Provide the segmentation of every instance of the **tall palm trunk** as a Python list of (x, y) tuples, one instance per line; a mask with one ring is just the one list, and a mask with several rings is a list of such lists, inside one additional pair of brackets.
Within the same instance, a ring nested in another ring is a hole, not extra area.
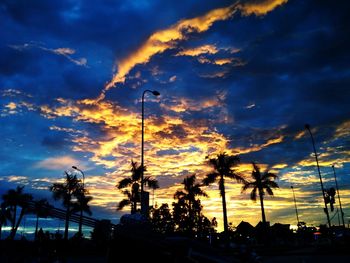
[(70, 210), (70, 206), (68, 203), (66, 211), (65, 227), (64, 239), (67, 240), (68, 240), (68, 232), (69, 224)]
[(35, 236), (34, 240), (37, 240), (38, 227), (39, 221), (39, 216), (37, 215), (36, 223), (35, 232)]
[(220, 182), (220, 191), (222, 198), (223, 213), (224, 229), (225, 235), (229, 234), (228, 233), (228, 225), (227, 214), (226, 203), (225, 190), (224, 183), (224, 179), (223, 175), (221, 175)]
[(82, 220), (83, 216), (83, 212), (82, 208), (80, 212), (79, 225), (79, 233), (82, 237)]
[(261, 188), (257, 188), (259, 189), (259, 194), (261, 206), (262, 217), (262, 221), (265, 227), (266, 223), (266, 219), (264, 209), (264, 205), (263, 198), (264, 194), (262, 189)]
[(16, 215), (17, 210), (17, 206), (16, 204), (13, 208), (13, 216), (12, 220), (11, 224), (12, 222), (11, 232), (14, 231), (15, 227), (16, 220), (17, 214)]
[(13, 240), (14, 239), (19, 226), (25, 213), (25, 209), (23, 208), (22, 208), (19, 218), (16, 225), (15, 224), (15, 228), (11, 231), (10, 236), (10, 240)]
[(137, 201), (135, 198), (133, 201), (133, 205), (131, 213), (134, 214), (137, 212)]

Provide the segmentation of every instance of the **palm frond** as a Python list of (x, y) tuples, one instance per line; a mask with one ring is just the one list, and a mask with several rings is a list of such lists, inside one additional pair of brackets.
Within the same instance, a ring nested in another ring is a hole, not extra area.
[(116, 186), (118, 189), (122, 189), (127, 187), (132, 184), (132, 179), (130, 178), (125, 178), (121, 180), (121, 182), (120, 180)]
[(231, 170), (231, 171), (226, 174), (226, 177), (236, 180), (239, 183), (245, 183), (246, 181), (244, 177), (242, 177), (244, 176), (240, 174)]
[(268, 185), (267, 187), (265, 187), (266, 192), (270, 195), (273, 196), (274, 194), (272, 190)]
[(126, 206), (131, 204), (130, 200), (126, 199), (123, 199), (123, 200), (119, 202), (117, 209), (119, 211), (121, 210)]
[(216, 172), (212, 172), (212, 173), (207, 174), (205, 178), (202, 180), (203, 184), (207, 186), (215, 182), (216, 178), (220, 175)]
[(158, 181), (155, 179), (151, 177), (147, 176), (148, 177), (144, 177), (144, 184), (148, 186), (150, 188), (154, 190), (154, 189), (158, 189), (159, 187)]
[(268, 181), (267, 183), (266, 181), (267, 186), (273, 188), (279, 188), (278, 184), (276, 182), (272, 181)]
[(250, 197), (252, 201), (256, 201), (257, 195), (257, 187), (254, 187), (250, 195)]
[(262, 175), (262, 180), (269, 180), (273, 179), (274, 180), (278, 178), (279, 177), (275, 174), (267, 171)]
[(242, 187), (241, 192), (245, 192), (246, 190), (250, 188), (255, 187), (255, 184), (252, 182), (248, 182), (244, 183)]

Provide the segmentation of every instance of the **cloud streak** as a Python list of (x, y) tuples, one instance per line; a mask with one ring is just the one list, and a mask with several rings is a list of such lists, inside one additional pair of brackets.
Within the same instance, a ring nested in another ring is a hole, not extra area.
[[(264, 15), (271, 11), (278, 6), (287, 2), (289, 0), (266, 0), (264, 1), (241, 4), (237, 2), (229, 6), (212, 10), (201, 16), (195, 17), (194, 18), (181, 20), (168, 28), (155, 32), (134, 52), (122, 60), (118, 64), (118, 70), (110, 82), (106, 84), (105, 88), (99, 98), (100, 99), (104, 98), (104, 93), (115, 86), (116, 84), (124, 82), (127, 75), (136, 65), (149, 63), (148, 62), (154, 55), (162, 53), (167, 50), (175, 48), (180, 41), (187, 40), (190, 34), (197, 33), (202, 33), (210, 29), (215, 22), (222, 21), (229, 19), (239, 10), (244, 15), (256, 14), (254, 15)], [(187, 50), (187, 54), (195, 55), (202, 53), (210, 53), (214, 54), (217, 50), (210, 45), (206, 45), (197, 49)]]

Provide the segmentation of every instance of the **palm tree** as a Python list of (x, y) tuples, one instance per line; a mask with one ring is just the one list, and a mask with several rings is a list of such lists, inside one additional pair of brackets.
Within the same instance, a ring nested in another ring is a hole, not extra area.
[(266, 224), (266, 218), (264, 209), (264, 205), (263, 198), (264, 200), (265, 190), (269, 195), (273, 196), (273, 188), (279, 188), (278, 184), (274, 181), (278, 176), (266, 170), (262, 173), (261, 173), (260, 169), (257, 164), (253, 162), (252, 165), (253, 165), (253, 169), (251, 177), (252, 177), (253, 181), (246, 181), (243, 187), (242, 188), (242, 192), (246, 191), (247, 189), (252, 188), (252, 191), (250, 195), (251, 200), (256, 201), (257, 195), (257, 190), (260, 198), (261, 209), (262, 215), (262, 221), (265, 226)]
[(184, 227), (190, 232), (193, 233), (194, 229), (198, 224), (198, 223), (201, 218), (201, 213), (202, 207), (199, 199), (196, 198), (200, 196), (207, 197), (209, 196), (201, 189), (201, 184), (196, 183), (196, 177), (194, 173), (193, 175), (185, 177), (183, 181), (184, 189), (176, 191), (173, 198), (178, 200), (178, 202), (173, 204), (174, 208), (174, 215), (175, 219), (180, 227), (180, 229)]
[(225, 185), (225, 177), (236, 180), (238, 182), (242, 182), (246, 181), (237, 173), (232, 168), (237, 165), (240, 160), (238, 156), (230, 156), (225, 153), (221, 153), (215, 158), (209, 159), (208, 163), (213, 169), (212, 173), (207, 174), (205, 178), (203, 179), (203, 183), (208, 186), (218, 180), (220, 194), (222, 198), (223, 214), (224, 227), (224, 231), (227, 235), (228, 231), (227, 211), (226, 208)]
[[(30, 212), (30, 206), (29, 202), (31, 202), (33, 198), (31, 194), (28, 194), (23, 192), (24, 186), (17, 186), (17, 188), (8, 190), (8, 192), (2, 196), (4, 202), (3, 203), (4, 207), (8, 207), (10, 211), (10, 218), (12, 226), (11, 228), (11, 232), (9, 238), (13, 240), (15, 236), (18, 228), (25, 214)], [(21, 208), (19, 216), (17, 220), (17, 210), (19, 207)]]
[(3, 225), (7, 225), (8, 220), (11, 220), (11, 213), (10, 209), (6, 207), (5, 203), (3, 203), (1, 204), (0, 213), (0, 239), (1, 241), (2, 231), (2, 227)]
[(10, 211), (11, 230), (12, 232), (15, 228), (17, 215), (17, 208), (20, 197), (23, 193), (23, 190), (24, 186), (17, 186), (16, 189), (11, 189), (7, 191), (7, 193), (2, 196), (3, 202), (4, 200), (3, 205), (9, 209)]
[[(141, 175), (146, 171), (146, 167), (142, 167), (142, 165), (138, 166), (137, 162), (131, 161), (131, 177), (122, 179), (116, 186), (119, 189), (123, 191), (121, 192), (128, 198), (126, 198), (119, 202), (117, 210), (122, 210), (126, 205), (131, 205), (131, 214), (137, 213), (137, 202), (140, 202), (140, 190), (139, 192), (141, 181)], [(150, 176), (146, 176), (148, 177), (144, 177), (144, 185), (147, 185), (150, 189), (155, 189), (159, 188), (158, 181)], [(127, 190), (123, 190), (123, 189), (131, 186), (131, 191)]]
[(72, 198), (76, 196), (82, 187), (81, 182), (79, 179), (77, 179), (76, 175), (69, 173), (65, 170), (65, 175), (66, 177), (64, 183), (54, 183), (50, 188), (50, 190), (53, 194), (53, 198), (56, 200), (62, 200), (63, 205), (66, 209), (65, 228), (64, 239), (67, 240), (68, 238), (69, 219), (72, 212), (73, 205)]
[(88, 204), (93, 198), (92, 196), (87, 196), (86, 193), (88, 193), (85, 188), (83, 190), (83, 188), (79, 191), (77, 192), (76, 197), (77, 199), (75, 203), (74, 204), (72, 211), (73, 213), (80, 212), (79, 225), (79, 234), (81, 237), (83, 236), (82, 231), (82, 220), (83, 214), (84, 212), (91, 216), (92, 214), (90, 207)]
[(48, 202), (46, 199), (41, 199), (37, 201), (34, 201), (34, 206), (32, 212), (37, 216), (36, 220), (35, 235), (35, 241), (37, 238), (38, 229), (39, 223), (39, 218), (46, 218), (49, 216), (50, 212), (50, 210), (52, 207)]

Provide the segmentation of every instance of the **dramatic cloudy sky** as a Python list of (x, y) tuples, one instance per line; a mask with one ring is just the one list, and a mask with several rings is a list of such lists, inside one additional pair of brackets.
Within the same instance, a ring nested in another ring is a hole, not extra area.
[[(224, 0), (188, 0), (184, 1), (144, 0), (86, 1), (72, 0), (50, 1), (40, 0), (28, 1), (3, 0), (0, 4), (0, 97), (1, 145), (0, 194), (17, 185), (26, 185), (25, 189), (37, 198), (45, 197), (50, 198), (49, 185), (63, 179), (63, 171), (74, 165), (85, 171), (87, 185), (93, 198), (94, 217), (118, 219), (124, 212), (116, 212), (116, 205), (123, 195), (114, 187), (119, 180), (130, 174), (130, 159), (140, 160), (141, 94), (145, 89), (158, 90), (162, 95), (157, 98), (147, 93), (145, 107), (145, 162), (148, 169), (147, 174), (158, 178), (161, 188), (153, 194), (156, 204), (173, 201), (172, 196), (185, 176), (196, 172), (198, 180), (210, 171), (205, 158), (224, 151), (230, 154), (239, 154), (242, 162), (236, 169), (249, 178), (252, 160), (277, 173), (280, 187), (273, 198), (266, 197), (266, 214), (271, 222), (296, 223), (290, 185), (294, 186), (302, 221), (315, 225), (327, 222), (322, 209), (320, 186), (309, 135), (304, 133), (304, 124), (310, 122), (319, 154), (322, 175), (326, 188), (334, 186), (331, 164), (335, 164), (344, 205), (346, 220), (350, 219), (350, 106), (350, 51), (349, 1), (312, 0), (256, 0), (246, 1)], [(241, 185), (227, 180), (227, 201), (229, 221), (236, 225), (243, 219), (256, 225), (260, 218), (260, 205), (249, 200), (249, 193), (241, 194)], [(210, 197), (202, 200), (205, 214), (222, 222), (221, 203), (217, 185), (206, 188)], [(338, 224), (337, 214), (331, 212), (333, 223)]]

